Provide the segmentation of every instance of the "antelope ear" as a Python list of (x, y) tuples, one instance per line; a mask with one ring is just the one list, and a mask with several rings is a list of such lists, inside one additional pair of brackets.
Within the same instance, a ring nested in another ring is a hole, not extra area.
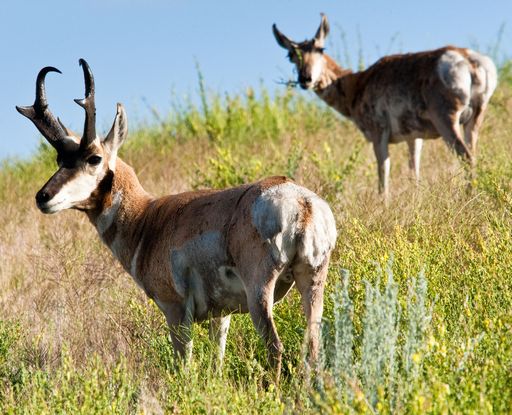
[(127, 137), (128, 130), (127, 121), (127, 116), (124, 108), (122, 104), (118, 103), (116, 116), (114, 122), (110, 131), (103, 141), (104, 146), (110, 151), (110, 158), (109, 165), (112, 170), (115, 165), (115, 161), (117, 156), (117, 152), (119, 148)]
[(319, 27), (314, 38), (315, 44), (316, 47), (323, 48), (325, 43), (325, 38), (326, 38), (328, 34), (330, 29), (329, 24), (327, 18), (325, 14), (321, 13), (321, 22)]
[(273, 24), (272, 28), (274, 36), (277, 42), (281, 47), (286, 49), (289, 50), (293, 48), (293, 42), (289, 39), (277, 29), (276, 24)]

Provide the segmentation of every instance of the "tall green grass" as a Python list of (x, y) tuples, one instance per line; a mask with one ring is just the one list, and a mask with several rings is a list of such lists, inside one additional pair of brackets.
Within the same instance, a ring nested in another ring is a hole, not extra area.
[(318, 102), (295, 90), (270, 92), (261, 87), (232, 95), (212, 93), (200, 78), (200, 106), (187, 102), (176, 103), (168, 116), (133, 131), (120, 156), (134, 166), (144, 186), (157, 195), (197, 188), (230, 186), (276, 174), (286, 174), (328, 199), (335, 214), (339, 236), (331, 263), (325, 302), (322, 369), (315, 375), (303, 365), (302, 346), (305, 324), (296, 292), (274, 307), (276, 324), (285, 348), (281, 385), (274, 385), (266, 362), (265, 349), (247, 315), (233, 317), (222, 375), (215, 370), (215, 348), (209, 343), (207, 324), (194, 325), (194, 356), (190, 365), (176, 370), (164, 320), (154, 303), (146, 298), (104, 248), (84, 216), (74, 211), (44, 217), (35, 208), (32, 197), (55, 169), (53, 150), (44, 144), (30, 161), (5, 162), (0, 171), (0, 413), (499, 413), (507, 413), (512, 405), (512, 216), (512, 140), (512, 94), (509, 63), (500, 71), (500, 85), (492, 100), (482, 131), (476, 179), (469, 189), (462, 166), (440, 141), (425, 144), (422, 182), (417, 189), (407, 170), (406, 147), (392, 146), (392, 201), (386, 209), (376, 191), (376, 169), (373, 153), (355, 127)]

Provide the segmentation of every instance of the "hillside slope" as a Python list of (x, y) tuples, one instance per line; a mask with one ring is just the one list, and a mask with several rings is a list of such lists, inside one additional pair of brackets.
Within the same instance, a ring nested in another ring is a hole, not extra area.
[[(224, 187), (275, 174), (286, 174), (326, 198), (335, 212), (339, 236), (330, 271), (325, 314), (327, 331), (337, 310), (331, 297), (343, 267), (351, 272), (348, 292), (353, 302), (354, 349), (349, 348), (356, 370), (347, 378), (341, 394), (327, 364), (322, 381), (310, 386), (302, 369), (301, 344), (305, 326), (296, 292), (275, 308), (276, 322), (285, 348), (283, 381), (278, 389), (269, 384), (263, 348), (247, 315), (235, 317), (229, 334), (224, 374), (215, 374), (212, 345), (207, 340), (207, 325), (195, 326), (194, 360), (188, 369), (174, 371), (163, 316), (108, 253), (84, 215), (73, 210), (47, 216), (35, 209), (34, 196), (56, 167), (52, 150), (43, 145), (31, 161), (5, 163), (0, 172), (0, 411), (4, 413), (66, 412), (71, 413), (193, 413), (197, 412), (220, 413), (345, 412), (352, 407), (357, 413), (504, 412), (512, 406), (512, 157), (512, 86), (503, 80), (494, 96), (481, 132), (477, 178), (468, 186), (463, 166), (439, 139), (425, 143), (422, 165), (422, 182), (417, 189), (407, 167), (407, 145), (392, 146), (391, 203), (386, 209), (376, 191), (376, 168), (372, 150), (355, 127), (326, 107), (298, 92), (277, 93), (272, 99), (266, 91), (252, 91), (232, 97), (207, 96), (201, 109), (188, 104), (173, 109), (168, 117), (132, 132), (120, 156), (135, 168), (145, 189), (157, 195), (204, 187)], [(404, 316), (396, 343), (396, 371), (385, 369), (386, 385), (377, 385), (373, 396), (364, 374), (369, 363), (361, 347), (374, 333), (364, 316), (371, 305), (365, 297), (365, 281), (381, 287), (391, 274), (389, 270), (380, 281), (376, 265), (390, 264), (398, 289), (396, 305)], [(428, 287), (426, 308), (432, 307), (432, 321), (426, 324), (421, 342), (412, 358), (419, 370), (405, 393), (393, 394), (402, 387), (408, 324), (406, 298), (410, 282), (424, 270)], [(331, 367), (340, 356), (329, 356)]]

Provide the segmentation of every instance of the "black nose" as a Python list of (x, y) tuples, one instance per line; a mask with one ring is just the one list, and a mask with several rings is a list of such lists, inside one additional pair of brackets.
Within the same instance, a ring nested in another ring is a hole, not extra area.
[(304, 75), (299, 77), (299, 82), (304, 84), (312, 82), (312, 80), (311, 75)]
[(38, 205), (48, 202), (50, 200), (50, 196), (49, 193), (43, 190), (40, 190), (36, 195), (36, 201)]

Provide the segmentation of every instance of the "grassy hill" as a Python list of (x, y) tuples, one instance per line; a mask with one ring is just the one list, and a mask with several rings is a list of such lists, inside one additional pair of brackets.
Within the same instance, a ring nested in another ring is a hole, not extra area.
[[(248, 316), (235, 316), (231, 325), (223, 374), (215, 373), (213, 346), (209, 343), (206, 324), (194, 326), (194, 357), (189, 367), (174, 370), (164, 317), (108, 253), (84, 215), (73, 210), (45, 217), (35, 208), (34, 195), (55, 169), (54, 153), (44, 144), (30, 161), (3, 163), (0, 174), (0, 413), (318, 413), (397, 413), (508, 412), (512, 404), (512, 109), (512, 73), (504, 69), (481, 132), (477, 177), (468, 185), (464, 167), (439, 139), (425, 143), (421, 184), (417, 189), (408, 170), (406, 144), (392, 146), (391, 203), (386, 209), (377, 193), (376, 166), (372, 150), (355, 127), (303, 92), (283, 90), (271, 96), (261, 88), (230, 97), (207, 93), (201, 81), (202, 105), (178, 104), (167, 117), (133, 131), (119, 156), (134, 167), (145, 189), (158, 195), (205, 187), (225, 187), (276, 174), (286, 174), (329, 200), (335, 214), (339, 235), (329, 273), (324, 326), (324, 370), (319, 379), (311, 381), (302, 361), (302, 339), (305, 326), (296, 292), (275, 307), (276, 324), (285, 348), (282, 381), (277, 389), (269, 380), (264, 349)], [(350, 277), (343, 279), (341, 269), (349, 270)]]

